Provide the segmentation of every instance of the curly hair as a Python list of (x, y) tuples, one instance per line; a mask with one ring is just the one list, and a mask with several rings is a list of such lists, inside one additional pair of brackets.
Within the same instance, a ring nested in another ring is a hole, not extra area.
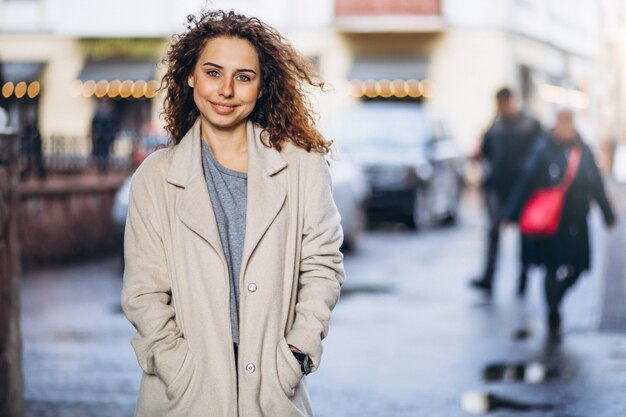
[(287, 141), (308, 151), (312, 150), (325, 154), (330, 152), (332, 142), (325, 140), (316, 127), (317, 116), (312, 108), (305, 88), (312, 87), (323, 90), (324, 83), (318, 80), (309, 62), (298, 53), (276, 30), (254, 17), (249, 18), (231, 11), (220, 11), (203, 12), (199, 17), (190, 14), (187, 19), (186, 31), (174, 36), (163, 62), (167, 67), (167, 71), (161, 82), (161, 89), (166, 89), (163, 113), (166, 124), (165, 128), (175, 144), (179, 143), (200, 114), (193, 100), (193, 92), (187, 82), (207, 41), (217, 37), (231, 37), (246, 40), (254, 47), (259, 57), (261, 72), (261, 89), (263, 93), (249, 117), (251, 121), (262, 127), (268, 134), (269, 142), (266, 146), (276, 148), (279, 152)]

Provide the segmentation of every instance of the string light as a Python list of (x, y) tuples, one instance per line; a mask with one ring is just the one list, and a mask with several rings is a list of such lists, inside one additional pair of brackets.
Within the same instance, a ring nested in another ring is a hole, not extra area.
[(420, 87), (422, 94), (425, 98), (431, 98), (434, 94), (434, 83), (430, 80), (422, 80), (420, 83)]
[(120, 91), (119, 96), (122, 98), (128, 98), (132, 94), (133, 82), (130, 80), (126, 80), (122, 82)]
[(107, 95), (108, 89), (109, 89), (109, 85), (108, 81), (104, 80), (100, 80), (96, 85), (95, 90), (95, 95), (97, 98), (101, 98)]
[(88, 80), (82, 84), (82, 93), (83, 97), (87, 98), (91, 97), (94, 93), (96, 88), (96, 82), (93, 80)]
[(145, 96), (150, 99), (155, 97), (156, 96), (158, 91), (159, 85), (158, 81), (154, 80), (152, 80), (148, 82), (147, 89)]
[(6, 98), (10, 97), (13, 93), (15, 88), (13, 83), (12, 82), (8, 82), (6, 83), (5, 83), (2, 89), (2, 94), (4, 98)]
[(391, 82), (388, 80), (380, 80), (377, 84), (379, 85), (379, 89), (378, 87), (377, 90), (380, 96), (384, 98), (388, 98), (392, 97), (393, 94), (391, 90)]
[(390, 86), (390, 90), (392, 95), (399, 98), (403, 98), (407, 96), (407, 89), (403, 80), (395, 79), (397, 80), (393, 80)]
[(146, 94), (147, 90), (147, 85), (146, 81), (142, 80), (139, 80), (134, 83), (132, 87), (132, 96), (135, 98), (140, 98)]
[(405, 82), (405, 88), (408, 96), (413, 98), (417, 98), (421, 96), (422, 94), (422, 90), (420, 84), (421, 83), (417, 80), (412, 79)]
[(364, 81), (362, 80), (354, 79), (349, 81), (348, 87), (350, 94), (354, 97), (359, 98), (363, 97), (374, 98), (380, 97), (381, 98), (406, 98), (407, 96), (411, 98), (420, 98), (418, 97), (431, 98), (434, 94), (434, 83), (430, 80), (423, 80), (421, 81), (413, 79), (406, 80), (397, 79), (391, 80), (385, 79), (377, 80), (369, 79)]
[(28, 86), (27, 90), (27, 94), (29, 98), (34, 98), (39, 94), (41, 87), (39, 82), (37, 81), (32, 81)]
[(109, 86), (107, 94), (110, 98), (114, 98), (117, 97), (120, 93), (122, 82), (119, 80), (114, 80), (109, 83)]
[[(94, 96), (98, 98), (103, 98), (107, 96), (110, 98), (124, 98), (122, 99), (133, 98), (138, 99), (144, 97), (150, 99), (156, 97), (159, 87), (159, 82), (156, 80), (138, 80), (134, 82), (131, 80), (119, 81), (121, 80), (102, 80), (98, 81), (92, 80), (83, 81), (79, 80), (75, 80), (70, 85), (69, 91), (72, 97), (77, 97), (82, 96), (86, 98)], [(8, 83), (3, 87), (3, 94), (7, 97), (13, 93), (13, 84), (7, 85)], [(39, 93), (39, 85), (37, 82), (36, 86), (29, 86), (29, 94)]]

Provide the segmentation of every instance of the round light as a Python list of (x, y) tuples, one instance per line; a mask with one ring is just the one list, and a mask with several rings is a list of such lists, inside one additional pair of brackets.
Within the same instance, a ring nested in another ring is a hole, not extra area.
[(2, 88), (2, 93), (3, 97), (7, 98), (10, 97), (13, 93), (15, 88), (13, 83), (12, 82), (8, 82), (4, 84)]
[(106, 95), (108, 91), (109, 85), (108, 81), (104, 80), (100, 80), (96, 85), (95, 90), (95, 95), (97, 98), (101, 98), (105, 96)]
[(132, 91), (132, 96), (135, 98), (140, 98), (146, 94), (147, 90), (147, 82), (143, 80), (138, 80), (133, 84)]
[(373, 98), (377, 96), (376, 87), (376, 81), (371, 79), (365, 81), (365, 95), (370, 98)]
[(400, 98), (403, 98), (407, 96), (407, 90), (405, 87), (405, 83), (403, 80), (395, 79), (397, 80), (393, 80), (390, 86), (390, 90), (393, 96)]
[(384, 98), (388, 98), (392, 96), (393, 94), (391, 90), (391, 82), (388, 80), (382, 80), (378, 83), (380, 87), (379, 95), (383, 97)]
[(413, 98), (417, 98), (421, 96), (422, 92), (419, 81), (413, 79), (409, 80), (405, 83), (405, 88), (408, 95), (409, 96)]
[(433, 96), (434, 94), (434, 83), (430, 80), (424, 80), (420, 82), (420, 86), (422, 93), (425, 98), (429, 98)]
[(148, 82), (147, 89), (145, 96), (150, 99), (155, 97), (157, 95), (159, 87), (159, 82), (155, 80), (152, 80)]
[(87, 98), (92, 96), (94, 94), (96, 87), (96, 82), (93, 80), (89, 80), (85, 82), (84, 82), (82, 86), (82, 93), (83, 97)]
[(120, 91), (119, 95), (123, 98), (127, 98), (131, 95), (133, 87), (133, 82), (129, 80), (126, 80), (122, 82)]
[(15, 86), (15, 95), (17, 98), (21, 98), (26, 94), (27, 90), (27, 85), (24, 81), (20, 82)]
[(120, 80), (114, 80), (109, 83), (109, 86), (107, 94), (110, 98), (112, 98), (116, 97), (120, 94), (121, 86), (122, 84)]
[(37, 81), (33, 81), (33, 82), (29, 84), (27, 90), (27, 94), (29, 98), (34, 98), (39, 94), (41, 87), (39, 82)]
[(72, 81), (69, 87), (69, 90), (70, 96), (74, 97), (78, 97), (82, 94), (83, 88), (82, 81), (78, 80), (73, 80), (75, 81)]

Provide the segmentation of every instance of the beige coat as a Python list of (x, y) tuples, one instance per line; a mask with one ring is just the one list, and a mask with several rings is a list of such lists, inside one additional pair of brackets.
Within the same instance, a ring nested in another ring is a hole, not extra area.
[(199, 120), (178, 145), (154, 153), (139, 167), (132, 181), (125, 241), (126, 266), (122, 296), (123, 311), (138, 331), (131, 341), (143, 373), (136, 413), (137, 417), (292, 417), (313, 415), (305, 383), (298, 363), (287, 344), (296, 346), (311, 357), (316, 370), (322, 354), (322, 340), (327, 334), (330, 314), (338, 299), (344, 278), (342, 255), (339, 250), (342, 240), (340, 218), (332, 199), (330, 178), (325, 157), (287, 144), (281, 152), (263, 146), (259, 128), (248, 122), (248, 199), (246, 233), (241, 267), (240, 336), (238, 368), (234, 363), (230, 315), (228, 271), (202, 168)]

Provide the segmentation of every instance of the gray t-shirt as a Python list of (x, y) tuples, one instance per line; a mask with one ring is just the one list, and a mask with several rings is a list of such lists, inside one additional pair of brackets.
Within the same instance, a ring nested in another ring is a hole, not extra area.
[(230, 278), (230, 304), (231, 326), (234, 343), (239, 343), (239, 322), (238, 318), (240, 294), (240, 284), (239, 279), (244, 243), (246, 224), (247, 200), (247, 174), (223, 167), (215, 158), (206, 142), (202, 139), (202, 157), (204, 174), (213, 208), (222, 246), (228, 266)]

